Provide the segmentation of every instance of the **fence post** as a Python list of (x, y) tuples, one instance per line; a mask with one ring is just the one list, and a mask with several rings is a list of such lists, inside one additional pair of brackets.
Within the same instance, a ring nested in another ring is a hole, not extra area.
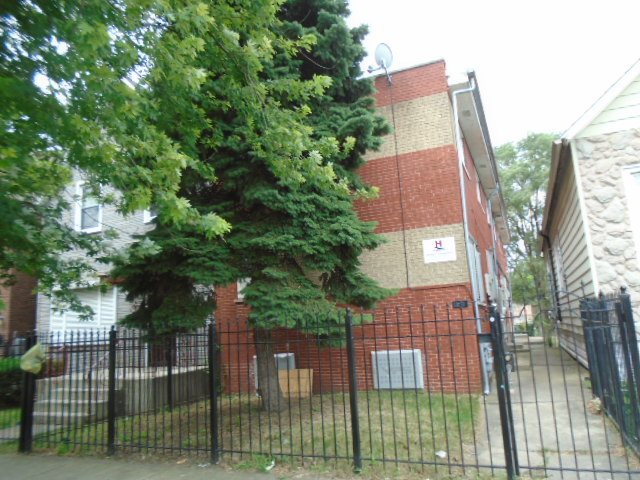
[(513, 480), (520, 475), (517, 454), (517, 449), (515, 437), (513, 415), (511, 405), (510, 390), (504, 346), (503, 331), (500, 316), (494, 303), (489, 308), (491, 337), (494, 350), (494, 356), (497, 386), (497, 393), (499, 404), (503, 441), (507, 471), (508, 480)]
[(358, 387), (355, 352), (351, 310), (347, 308), (345, 318), (348, 369), (350, 406), (354, 464), (354, 470), (359, 473), (362, 469), (362, 458), (360, 432), (358, 409)]
[(172, 365), (173, 361), (173, 347), (175, 343), (175, 339), (172, 335), (169, 339), (165, 339), (165, 343), (164, 347), (165, 352), (165, 356), (167, 367), (167, 401), (169, 412), (173, 411), (174, 404), (173, 387)]
[[(19, 452), (24, 453), (29, 453), (32, 451), (33, 437), (33, 418), (36, 389), (36, 375), (29, 372), (23, 371), (22, 378), (21, 415), (20, 431), (19, 436)], [(26, 351), (37, 343), (37, 336), (35, 332), (26, 338)]]
[[(626, 293), (626, 287), (622, 287), (620, 296), (622, 311), (624, 315), (624, 319), (629, 342), (632, 347), (631, 350), (631, 357), (634, 374), (635, 374), (638, 387), (640, 388), (640, 357), (638, 349), (638, 343), (633, 316), (632, 308), (630, 299), (630, 295)], [(638, 392), (640, 399), (640, 389)]]
[(108, 352), (108, 380), (107, 429), (107, 454), (112, 457), (115, 453), (116, 399), (116, 354), (117, 332), (114, 325), (109, 331)]
[(215, 321), (208, 324), (208, 353), (209, 375), (210, 418), (211, 461), (215, 464), (219, 463), (220, 457), (220, 452), (218, 436), (218, 370), (219, 366), (218, 349), (218, 341)]

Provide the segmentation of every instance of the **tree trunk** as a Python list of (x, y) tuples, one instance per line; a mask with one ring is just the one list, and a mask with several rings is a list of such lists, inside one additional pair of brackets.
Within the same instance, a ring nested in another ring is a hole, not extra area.
[(258, 381), (258, 391), (262, 400), (262, 409), (268, 412), (278, 412), (284, 410), (286, 404), (280, 387), (276, 362), (274, 358), (274, 344), (272, 338), (271, 331), (267, 329), (255, 328), (254, 333), (256, 344), (257, 367)]
[(176, 360), (175, 337), (171, 336), (172, 337), (165, 338), (161, 340), (156, 340), (152, 343), (148, 343), (148, 365), (151, 367), (167, 367), (170, 361), (172, 366), (176, 366)]

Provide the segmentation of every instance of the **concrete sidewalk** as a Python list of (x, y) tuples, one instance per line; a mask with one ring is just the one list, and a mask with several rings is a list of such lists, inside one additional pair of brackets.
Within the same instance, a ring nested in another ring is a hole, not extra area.
[[(640, 471), (640, 464), (631, 451), (626, 449), (619, 432), (603, 413), (595, 413), (589, 410), (590, 388), (583, 383), (590, 373), (558, 347), (551, 348), (546, 346), (541, 338), (521, 337), (527, 348), (522, 350), (516, 348), (518, 368), (511, 378), (512, 386), (511, 398), (518, 459), (521, 473), (533, 476), (547, 474), (545, 478), (569, 480), (640, 480), (640, 473), (627, 473)], [(502, 431), (497, 398), (495, 387), (492, 395), (486, 398), (489, 442), (479, 456), (480, 462), (505, 464)]]
[[(10, 454), (0, 454), (0, 478), (11, 480), (142, 480), (150, 479), (157, 480), (175, 480), (179, 479), (200, 480), (264, 480), (270, 478), (263, 473), (234, 471), (228, 471), (223, 468), (207, 464), (204, 459), (201, 464), (182, 464), (133, 461), (122, 458), (109, 459)], [(301, 476), (294, 473), (290, 477), (278, 475), (278, 478), (292, 478)], [(320, 477), (304, 476), (306, 480), (313, 480)]]

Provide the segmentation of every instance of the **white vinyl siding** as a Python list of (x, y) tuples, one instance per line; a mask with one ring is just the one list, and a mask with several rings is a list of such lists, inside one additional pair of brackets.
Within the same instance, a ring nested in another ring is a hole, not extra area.
[(143, 221), (144, 223), (148, 223), (150, 222), (157, 217), (157, 209), (153, 206), (143, 211)]
[(589, 126), (582, 131), (579, 136), (581, 138), (610, 133), (636, 128), (640, 128), (640, 78), (636, 78), (633, 82), (594, 119)]
[(79, 289), (75, 291), (76, 294), (81, 303), (92, 308), (94, 315), (89, 319), (83, 319), (79, 313), (69, 310), (61, 311), (57, 311), (51, 308), (50, 327), (50, 331), (54, 332), (77, 331), (91, 329), (102, 329), (107, 328), (116, 323), (117, 297), (118, 293), (116, 288), (110, 288), (104, 292), (99, 289)]
[(575, 174), (572, 163), (567, 162), (566, 170), (563, 174), (562, 183), (562, 188), (554, 202), (555, 206), (554, 218), (550, 231), (553, 259), (558, 292), (558, 298), (563, 314), (558, 329), (561, 345), (585, 365), (586, 355), (584, 343), (582, 323), (579, 313), (579, 307), (576, 299), (584, 295), (592, 295), (594, 291), (588, 252), (585, 226), (581, 212)]

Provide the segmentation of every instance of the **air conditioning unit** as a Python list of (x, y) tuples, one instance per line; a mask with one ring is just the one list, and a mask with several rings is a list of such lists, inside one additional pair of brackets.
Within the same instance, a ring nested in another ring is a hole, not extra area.
[(374, 383), (374, 389), (424, 389), (424, 382), (422, 353), (420, 349), (408, 349), (406, 350), (378, 351), (371, 352), (372, 356), (372, 360)]
[[(295, 353), (277, 353), (279, 354), (274, 354), (274, 358), (276, 365), (277, 370), (290, 370), (295, 369)], [(253, 360), (254, 383), (256, 391), (258, 388), (258, 375), (257, 356), (253, 355)]]

